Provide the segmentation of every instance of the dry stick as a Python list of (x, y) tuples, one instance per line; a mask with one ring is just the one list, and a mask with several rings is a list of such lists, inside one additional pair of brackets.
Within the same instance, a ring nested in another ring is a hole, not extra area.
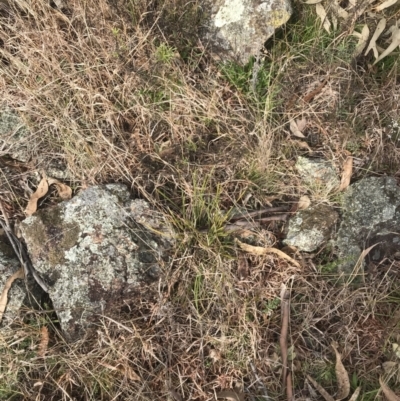
[(291, 372), (288, 372), (287, 377), (286, 387), (287, 399), (289, 401), (293, 401), (294, 399), (293, 392), (292, 381), (292, 377)]
[[(260, 227), (260, 223), (263, 223), (272, 221), (276, 221), (285, 220), (287, 219), (289, 215), (287, 214), (281, 214), (283, 215), (275, 216), (269, 216), (264, 218), (258, 219), (253, 222), (250, 222), (246, 220), (238, 220), (231, 224), (228, 224), (224, 226), (224, 230), (229, 232), (247, 229)], [(209, 230), (202, 230), (202, 232), (206, 232)]]
[(280, 343), (282, 363), (282, 384), (285, 389), (287, 385), (287, 374), (288, 368), (287, 364), (288, 356), (288, 348), (287, 344), (289, 323), (289, 292), (285, 284), (282, 284), (281, 293), (281, 328)]
[(257, 221), (255, 222), (266, 222), (273, 221), (286, 220), (289, 216), (289, 214), (287, 213), (285, 214), (283, 214), (275, 216), (270, 216), (255, 220)]
[(278, 207), (264, 208), (256, 211), (248, 212), (247, 212), (233, 216), (230, 220), (231, 222), (242, 219), (251, 217), (260, 216), (263, 214), (267, 213), (280, 212), (287, 212), (287, 208), (280, 206), (282, 207)]

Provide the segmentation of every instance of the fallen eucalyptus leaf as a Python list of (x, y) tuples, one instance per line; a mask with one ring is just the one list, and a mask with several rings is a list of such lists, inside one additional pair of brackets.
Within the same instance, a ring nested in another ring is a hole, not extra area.
[(348, 19), (349, 15), (349, 13), (344, 9), (340, 6), (340, 1), (338, 0), (333, 0), (335, 1), (331, 2), (331, 7), (333, 8), (334, 14), (338, 15), (341, 19), (346, 20)]
[(394, 352), (396, 356), (396, 357), (400, 359), (400, 348), (399, 344), (395, 343), (393, 343), (392, 346)]
[(298, 202), (298, 210), (302, 210), (306, 209), (310, 206), (311, 202), (309, 197), (305, 195), (301, 196)]
[(290, 119), (290, 130), (294, 136), (301, 138), (305, 138), (305, 136), (303, 135), (296, 122), (292, 119), (291, 121)]
[(302, 141), (296, 141), (295, 143), (300, 149), (304, 149), (309, 151), (312, 152), (312, 150), (308, 144), (306, 143), (308, 142)]
[(303, 117), (302, 119), (298, 119), (296, 120), (296, 124), (298, 128), (301, 131), (299, 132), (303, 132), (307, 125), (307, 119)]
[[(337, 18), (335, 14), (331, 14), (330, 16), (332, 21), (332, 25), (335, 32), (338, 28), (338, 22)], [(342, 10), (344, 11), (343, 8)]]
[(330, 33), (330, 27), (331, 25), (329, 19), (327, 18), (327, 14), (325, 9), (320, 3), (316, 4), (316, 12), (319, 17), (320, 18), (324, 29), (329, 33)]
[(377, 58), (373, 64), (374, 65), (390, 54), (399, 46), (400, 46), (400, 30), (397, 26), (396, 28), (392, 34), (392, 41), (388, 48)]
[(25, 215), (30, 216), (37, 211), (37, 203), (39, 199), (45, 195), (48, 191), (48, 185), (47, 178), (44, 176), (40, 182), (36, 190), (31, 196), (27, 206), (25, 210)]
[(352, 174), (353, 164), (353, 157), (349, 156), (344, 163), (339, 191), (343, 191), (344, 190), (349, 186)]
[(289, 256), (280, 250), (276, 248), (268, 247), (264, 248), (264, 247), (255, 246), (244, 243), (237, 239), (234, 241), (236, 241), (241, 249), (251, 254), (260, 256), (272, 253), (286, 260), (294, 265), (299, 268), (301, 267), (299, 263)]
[(360, 393), (361, 389), (361, 387), (357, 387), (353, 394), (349, 400), (350, 401), (356, 401)]
[(67, 200), (71, 199), (72, 195), (72, 190), (70, 187), (56, 179), (49, 177), (48, 178), (48, 183), (49, 185), (53, 185), (53, 183), (56, 187), (59, 195), (63, 200)]
[(359, 38), (359, 40), (354, 52), (354, 57), (358, 57), (362, 52), (367, 44), (370, 32), (368, 26), (366, 25), (364, 25), (360, 35)]
[(336, 347), (335, 343), (330, 344), (334, 350), (336, 357), (336, 363), (335, 370), (338, 387), (338, 391), (336, 396), (336, 400), (342, 400), (348, 396), (350, 392), (350, 382), (348, 374), (341, 360), (341, 356)]
[(335, 401), (335, 399), (320, 385), (310, 376), (308, 375), (306, 375), (307, 379), (312, 383), (315, 388), (322, 396), (325, 400), (326, 401)]
[(8, 300), (7, 299), (8, 293), (13, 283), (16, 279), (22, 279), (25, 277), (24, 270), (25, 269), (21, 268), (18, 270), (11, 276), (6, 280), (3, 290), (0, 296), (0, 323), (1, 321), (3, 316), (7, 305)]
[(376, 11), (382, 11), (382, 10), (391, 6), (397, 3), (399, 1), (397, 0), (387, 0), (375, 8)]
[(372, 51), (373, 49), (374, 56), (376, 60), (379, 56), (377, 48), (376, 41), (379, 37), (385, 28), (386, 26), (386, 19), (382, 18), (377, 25), (377, 26), (368, 46), (364, 54), (367, 55), (371, 49)]
[(380, 385), (383, 393), (388, 401), (400, 401), (400, 397), (397, 396), (383, 381), (381, 377), (380, 376), (379, 381)]
[(363, 263), (365, 258), (372, 249), (380, 243), (376, 243), (366, 249), (362, 251), (355, 265), (347, 283), (348, 284), (350, 284), (357, 276), (360, 269), (362, 269)]

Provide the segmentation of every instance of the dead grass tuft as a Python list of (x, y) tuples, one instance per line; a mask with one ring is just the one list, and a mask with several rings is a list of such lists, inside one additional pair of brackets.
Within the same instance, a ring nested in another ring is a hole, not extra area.
[[(198, 1), (83, 1), (55, 2), (17, 0), (14, 5), (0, 8), (0, 82), (1, 106), (18, 111), (31, 132), (19, 138), (19, 146), (28, 148), (29, 163), (16, 162), (5, 156), (6, 147), (0, 153), (1, 195), (10, 218), (20, 217), (32, 190), (39, 182), (33, 171), (55, 165), (66, 165), (71, 188), (119, 180), (168, 214), (179, 235), (179, 246), (165, 270), (165, 278), (155, 291), (140, 295), (131, 303), (117, 306), (115, 315), (101, 316), (92, 335), (75, 344), (65, 344), (50, 305), (39, 311), (24, 310), (20, 321), (0, 335), (0, 399), (71, 400), (214, 400), (220, 391), (232, 389), (250, 399), (287, 399), (281, 384), (282, 364), (279, 340), (281, 329), (280, 285), (286, 284), (290, 293), (290, 325), (288, 357), (295, 399), (317, 399), (305, 376), (309, 374), (331, 394), (337, 390), (331, 341), (337, 342), (354, 391), (361, 384), (363, 400), (377, 396), (382, 362), (399, 363), (391, 345), (399, 343), (396, 313), (399, 304), (398, 263), (392, 260), (370, 268), (368, 274), (353, 287), (335, 273), (335, 253), (324, 248), (318, 255), (293, 255), (300, 268), (273, 254), (258, 256), (245, 254), (235, 246), (234, 236), (223, 229), (234, 213), (277, 204), (288, 207), (311, 190), (303, 186), (293, 166), (298, 155), (329, 159), (340, 169), (349, 154), (355, 158), (353, 180), (372, 173), (398, 173), (400, 132), (398, 61), (389, 57), (372, 69), (370, 59), (352, 56), (357, 41), (344, 33), (336, 37), (321, 33), (310, 10), (296, 9), (297, 18), (267, 46), (257, 85), (251, 86), (252, 61), (248, 66), (220, 65), (211, 59), (197, 32), (205, 17)], [(240, 239), (259, 246), (280, 248), (284, 230), (282, 221), (272, 221), (250, 232), (242, 231)], [(303, 140), (291, 136), (288, 121), (298, 118), (307, 119)], [(310, 200), (340, 205), (340, 198), (328, 193), (315, 197)], [(51, 195), (38, 207), (45, 207), (56, 200)], [(390, 385), (397, 386), (398, 375), (391, 374)]]

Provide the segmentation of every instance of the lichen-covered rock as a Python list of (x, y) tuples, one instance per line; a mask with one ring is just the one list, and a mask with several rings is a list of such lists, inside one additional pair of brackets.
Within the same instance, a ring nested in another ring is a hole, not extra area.
[(223, 61), (234, 59), (246, 64), (250, 57), (257, 55), (262, 48), (267, 39), (273, 35), (276, 29), (286, 23), (290, 17), (292, 12), (289, 0), (205, 0), (205, 6), (210, 9), (211, 16), (208, 21), (205, 37), (210, 41), (213, 48), (217, 51)]
[(294, 246), (302, 251), (311, 252), (315, 250), (331, 238), (338, 218), (338, 214), (332, 207), (322, 204), (297, 212), (295, 216), (290, 219), (288, 227), (288, 231), (286, 239), (283, 241), (285, 245)]
[(304, 157), (299, 156), (295, 166), (305, 184), (311, 187), (315, 190), (323, 190), (326, 194), (338, 188), (340, 184), (339, 178), (336, 172), (334, 167), (330, 161), (326, 161), (321, 159), (311, 159)]
[(349, 187), (344, 196), (343, 205), (343, 215), (336, 242), (339, 252), (339, 269), (347, 274), (352, 272), (363, 250), (373, 245), (377, 244), (370, 252), (368, 256), (372, 261), (379, 261), (386, 257), (390, 257), (400, 250), (400, 189), (397, 185), (396, 179), (392, 177), (371, 177), (363, 179)]
[(71, 199), (51, 208), (41, 210), (24, 220), (21, 225), (22, 234), (27, 244), (29, 253), (34, 267), (49, 287), (49, 294), (59, 319), (63, 332), (68, 340), (75, 340), (86, 332), (95, 314), (106, 313), (126, 300), (130, 302), (140, 288), (156, 281), (160, 276), (162, 263), (168, 255), (168, 251), (174, 245), (173, 233), (161, 214), (152, 209), (144, 200), (131, 200), (126, 186), (118, 184), (90, 187)]

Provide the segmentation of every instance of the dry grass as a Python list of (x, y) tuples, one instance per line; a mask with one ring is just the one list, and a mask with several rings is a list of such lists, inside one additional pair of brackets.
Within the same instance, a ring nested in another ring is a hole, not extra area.
[[(293, 167), (296, 155), (323, 156), (340, 168), (349, 152), (356, 158), (355, 179), (367, 174), (398, 173), (398, 133), (392, 123), (400, 121), (398, 102), (400, 94), (398, 60), (390, 57), (371, 71), (369, 58), (353, 59), (354, 39), (343, 34), (337, 39), (319, 31), (313, 15), (300, 8), (301, 22), (293, 22), (267, 49), (256, 92), (249, 90), (251, 67), (220, 66), (211, 58), (196, 34), (204, 16), (197, 1), (69, 1), (61, 11), (43, 0), (17, 1), (9, 11), (2, 11), (0, 37), (1, 66), (0, 105), (18, 111), (32, 132), (20, 142), (28, 147), (30, 163), (16, 163), (0, 154), (3, 187), (1, 194), (12, 217), (21, 216), (27, 194), (21, 183), (34, 184), (32, 172), (58, 162), (66, 166), (72, 187), (119, 180), (128, 184), (135, 194), (144, 197), (168, 214), (181, 237), (180, 245), (165, 272), (165, 279), (156, 290), (139, 297), (112, 316), (101, 316), (94, 335), (75, 344), (65, 344), (50, 306), (41, 312), (25, 311), (11, 331), (0, 336), (0, 400), (214, 400), (218, 391), (235, 387), (251, 400), (286, 399), (281, 383), (280, 336), (280, 286), (286, 282), (292, 295), (289, 345), (293, 346), (291, 368), (296, 399), (317, 399), (304, 378), (309, 373), (331, 393), (335, 391), (334, 358), (329, 343), (338, 341), (353, 388), (361, 384), (363, 400), (373, 400), (378, 394), (381, 362), (397, 359), (391, 352), (391, 344), (399, 341), (396, 314), (399, 297), (398, 263), (389, 261), (371, 272), (357, 289), (334, 275), (335, 253), (325, 248), (315, 255), (296, 255), (303, 267), (297, 268), (273, 256), (244, 256), (223, 228), (233, 207), (252, 209), (273, 202), (286, 205), (310, 189), (302, 186)], [(279, 247), (284, 232), (282, 222), (273, 222), (253, 233), (257, 245)], [(300, 116), (307, 118), (307, 145), (291, 136), (286, 122)], [(326, 193), (322, 199), (311, 192), (317, 202), (337, 203), (341, 200)], [(49, 328), (49, 346), (43, 351), (43, 327)], [(390, 386), (399, 385), (393, 375)]]

